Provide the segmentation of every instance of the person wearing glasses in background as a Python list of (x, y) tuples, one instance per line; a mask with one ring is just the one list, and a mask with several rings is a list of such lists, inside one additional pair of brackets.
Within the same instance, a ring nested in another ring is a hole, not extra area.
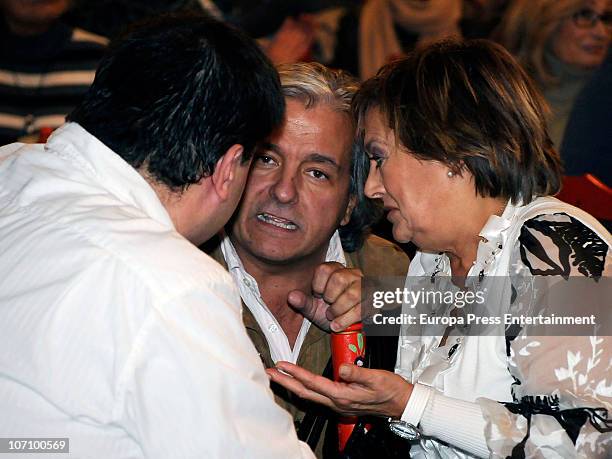
[(549, 133), (556, 147), (560, 148), (567, 122), (576, 97), (596, 69), (603, 63), (609, 46), (612, 30), (610, 21), (612, 5), (611, 0), (517, 0), (510, 5), (503, 18), (494, 38), (515, 55), (528, 72), (536, 81), (550, 107), (548, 122)]

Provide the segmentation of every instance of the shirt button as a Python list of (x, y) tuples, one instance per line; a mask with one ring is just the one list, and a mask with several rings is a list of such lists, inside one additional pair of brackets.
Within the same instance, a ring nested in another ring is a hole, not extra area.
[(245, 278), (244, 277), (243, 282), (247, 287), (250, 287), (251, 283), (249, 279)]
[(275, 324), (270, 324), (268, 327), (268, 329), (269, 331), (274, 333), (275, 332), (278, 330), (278, 326)]

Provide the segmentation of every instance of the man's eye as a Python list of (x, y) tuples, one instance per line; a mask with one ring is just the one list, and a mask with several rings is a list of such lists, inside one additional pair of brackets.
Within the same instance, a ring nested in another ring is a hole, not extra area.
[(272, 165), (276, 164), (275, 160), (270, 156), (266, 155), (259, 155), (256, 159), (258, 163), (259, 163), (263, 165)]
[(329, 178), (329, 176), (325, 173), (319, 170), (318, 170), (314, 169), (316, 170), (311, 170), (307, 172), (313, 177), (320, 180), (325, 180)]

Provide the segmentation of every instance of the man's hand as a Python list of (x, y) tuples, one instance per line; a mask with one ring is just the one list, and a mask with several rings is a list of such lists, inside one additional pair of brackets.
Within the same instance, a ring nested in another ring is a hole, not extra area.
[(340, 368), (340, 376), (344, 382), (335, 382), (292, 364), (288, 362), (278, 362), (275, 368), (266, 370), (271, 380), (283, 386), (303, 399), (313, 401), (328, 407), (344, 415), (375, 415), (396, 418), (400, 418), (409, 400), (413, 386), (399, 375), (383, 370), (369, 369), (350, 364), (343, 364)]
[(364, 274), (358, 269), (346, 268), (339, 263), (329, 261), (318, 266), (315, 271), (312, 283), (312, 294), (296, 290), (289, 292), (288, 303), (295, 309), (299, 311), (308, 319), (324, 330), (341, 331), (361, 320), (361, 280)]

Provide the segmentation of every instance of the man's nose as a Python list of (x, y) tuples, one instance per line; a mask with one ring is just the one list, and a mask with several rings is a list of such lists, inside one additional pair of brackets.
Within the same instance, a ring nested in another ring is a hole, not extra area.
[(297, 202), (299, 196), (298, 195), (297, 178), (295, 174), (289, 171), (282, 171), (273, 185), (270, 190), (271, 195), (279, 203), (287, 204)]

